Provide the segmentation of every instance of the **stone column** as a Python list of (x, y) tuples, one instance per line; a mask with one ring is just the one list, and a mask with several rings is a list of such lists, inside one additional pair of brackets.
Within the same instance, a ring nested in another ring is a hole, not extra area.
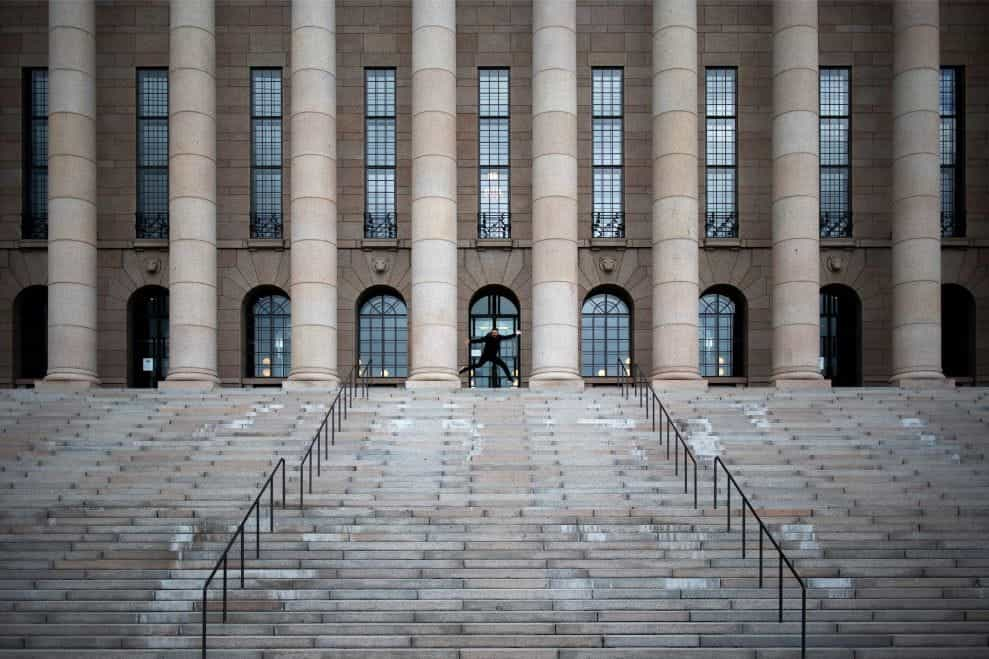
[(170, 0), (169, 131), (169, 213), (170, 235), (169, 256), (170, 324), (169, 350), (170, 370), (163, 386), (171, 388), (210, 388), (217, 383), (217, 266), (216, 239), (216, 136), (215, 23), (213, 0)]
[(529, 383), (532, 389), (561, 388), (582, 390), (583, 383), (578, 370), (579, 347), (578, 342), (579, 303), (578, 298), (577, 103), (576, 56), (576, 0), (533, 0), (532, 186), (532, 270), (533, 368)]
[(653, 0), (653, 124), (653, 180), (652, 239), (653, 313), (652, 336), (653, 357), (652, 378), (654, 386), (691, 384), (702, 387), (707, 384), (698, 373), (698, 153), (697, 82), (697, 15), (696, 0)]
[(95, 115), (95, 0), (51, 0), (49, 4), (49, 162), (48, 319), (48, 371), (43, 386), (84, 388), (98, 383), (97, 332), (98, 305), (97, 282), (97, 243)]
[(773, 280), (772, 291), (772, 379), (777, 386), (826, 385), (819, 371), (819, 153), (818, 0), (773, 0), (773, 103), (772, 136), (773, 176), (772, 201)]
[(941, 250), (939, 193), (939, 8), (936, 0), (895, 0), (893, 7), (894, 39), (893, 82), (893, 201), (892, 240), (892, 342), (893, 382), (904, 386), (943, 382), (941, 359)]
[(457, 370), (457, 257), (456, 58), (456, 9), (454, 0), (412, 0), (412, 217), (411, 370), (406, 386), (453, 388), (461, 386)]
[(334, 386), (338, 383), (337, 364), (337, 282), (336, 111), (335, 2), (324, 0), (292, 0), (291, 65), (291, 240), (292, 370), (286, 386)]

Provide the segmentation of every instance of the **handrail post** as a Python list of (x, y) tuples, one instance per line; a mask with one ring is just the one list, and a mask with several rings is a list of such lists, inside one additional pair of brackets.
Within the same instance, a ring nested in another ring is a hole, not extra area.
[(747, 498), (740, 491), (740, 495), (742, 498), (742, 557), (744, 560), (746, 557), (746, 510)]
[(730, 476), (726, 475), (726, 491), (727, 497), (726, 502), (727, 524), (727, 531), (730, 532), (731, 530), (731, 520), (730, 505), (731, 499), (730, 495), (732, 482)]
[(244, 566), (245, 562), (245, 541), (243, 529), (243, 525), (242, 523), (239, 531), (240, 535), (240, 583), (242, 590), (245, 585), (245, 570)]
[(300, 482), (300, 501), (299, 505), (300, 511), (304, 506), (304, 473), (305, 457), (300, 464), (300, 474), (299, 478)]
[(696, 459), (693, 462), (693, 478), (694, 500), (694, 504), (695, 510), (698, 506), (698, 499), (697, 476), (697, 464)]
[[(674, 446), (675, 458), (675, 475), (679, 475), (679, 446), (680, 442), (676, 441)], [(671, 441), (670, 437), (670, 433), (669, 418), (667, 424), (667, 435), (668, 441)]]
[(763, 529), (760, 523), (759, 536), (759, 589), (763, 588)]
[(719, 458), (715, 457), (713, 469), (713, 508), (717, 510), (718, 502), (717, 492), (718, 490), (718, 466)]
[(777, 548), (779, 553), (778, 560), (778, 595), (779, 605), (778, 614), (779, 622), (783, 623), (783, 558), (781, 549)]
[(259, 499), (256, 503), (256, 559), (260, 559), (260, 539), (261, 535), (260, 514), (261, 516), (260, 507), (260, 503)]
[(802, 598), (801, 621), (801, 657), (805, 657), (806, 655), (806, 588), (802, 586)]
[(286, 470), (287, 468), (283, 458), (280, 460), (282, 471), (282, 506), (284, 510), (286, 507)]
[(227, 556), (224, 552), (223, 561), (223, 584), (222, 617), (222, 622), (226, 623), (227, 617)]
[(274, 502), (274, 488), (275, 486), (273, 480), (274, 472), (268, 482), (269, 490), (269, 532), (274, 533), (274, 511), (275, 507)]

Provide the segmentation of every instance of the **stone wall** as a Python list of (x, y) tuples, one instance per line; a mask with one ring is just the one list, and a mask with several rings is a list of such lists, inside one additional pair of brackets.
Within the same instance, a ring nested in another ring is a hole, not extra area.
[[(219, 371), (225, 385), (243, 382), (243, 296), (260, 284), (289, 288), (289, 86), (288, 65), (290, 4), (287, 0), (217, 0)], [(385, 285), (410, 298), (411, 9), (408, 0), (337, 0), (337, 28), (339, 256), (339, 365), (343, 374), (354, 360), (356, 301), (367, 287)], [(651, 3), (642, 1), (584, 0), (578, 3), (578, 55), (580, 271), (581, 296), (601, 285), (621, 287), (633, 303), (635, 360), (650, 364), (651, 106)], [(529, 0), (459, 1), (457, 11), (458, 213), (460, 334), (466, 335), (469, 300), (483, 286), (497, 283), (514, 291), (522, 306), (522, 331), (530, 329), (531, 4)], [(885, 1), (820, 0), (820, 64), (852, 66), (853, 239), (821, 241), (821, 284), (840, 283), (853, 287), (863, 303), (863, 371), (866, 384), (886, 384), (891, 370), (890, 278), (892, 55), (891, 6)], [(135, 67), (168, 66), (168, 4), (153, 2), (100, 2), (97, 7), (97, 122), (100, 311), (99, 370), (104, 384), (123, 385), (127, 379), (127, 301), (132, 293), (148, 283), (167, 286), (168, 252), (166, 241), (135, 241)], [(722, 283), (745, 294), (748, 324), (744, 357), (750, 383), (766, 383), (770, 376), (771, 194), (770, 126), (772, 107), (771, 3), (752, 0), (698, 0), (700, 201), (704, 204), (704, 66), (738, 67), (738, 204), (741, 236), (736, 240), (701, 240), (700, 290)], [(0, 385), (13, 385), (13, 300), (25, 287), (46, 282), (46, 244), (20, 240), (22, 157), (22, 69), (47, 64), (47, 2), (10, 0), (0, 5), (0, 88), (5, 100), (0, 117)], [(943, 281), (965, 286), (977, 299), (978, 378), (989, 383), (989, 81), (984, 34), (989, 27), (989, 5), (975, 0), (941, 0), (942, 63), (966, 67), (967, 238), (943, 241)], [(627, 240), (590, 240), (591, 170), (590, 71), (593, 66), (625, 67), (625, 171)], [(477, 242), (477, 72), (479, 66), (511, 66), (511, 174), (512, 242)], [(249, 240), (250, 148), (249, 71), (252, 66), (283, 67), (284, 241)], [(364, 241), (363, 234), (364, 67), (397, 67), (397, 241)], [(522, 337), (523, 373), (531, 368), (529, 336)]]

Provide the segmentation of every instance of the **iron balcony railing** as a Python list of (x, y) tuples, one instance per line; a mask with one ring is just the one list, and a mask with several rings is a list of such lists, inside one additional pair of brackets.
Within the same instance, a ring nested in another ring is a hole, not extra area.
[(282, 214), (280, 213), (252, 213), (251, 218), (250, 235), (252, 239), (282, 239)]
[(364, 237), (367, 239), (395, 239), (397, 236), (397, 220), (396, 213), (392, 212), (365, 212), (364, 221)]
[(638, 398), (639, 406), (645, 408), (646, 418), (652, 420), (652, 432), (658, 431), (660, 445), (663, 444), (664, 426), (666, 438), (666, 457), (670, 460), (672, 444), (674, 457), (675, 475), (680, 476), (680, 455), (681, 449), (683, 454), (683, 478), (684, 494), (689, 494), (688, 481), (688, 461), (692, 464), (693, 484), (693, 506), (698, 508), (697, 461), (692, 451), (682, 436), (677, 426), (637, 364), (626, 364), (619, 359), (620, 370), (619, 385), (621, 393), (627, 400), (631, 394)]
[(22, 227), (21, 236), (23, 240), (46, 240), (48, 237), (48, 214), (26, 213), (22, 217)]
[(490, 213), (482, 212), (478, 214), (478, 239), (511, 239), (511, 230), (510, 215), (508, 212), (496, 213)]
[(848, 238), (852, 237), (852, 217), (850, 212), (844, 211), (828, 211), (820, 213), (820, 238)]
[[(222, 622), (227, 623), (228, 595), (227, 577), (229, 554), (236, 540), (240, 538), (240, 588), (245, 587), (245, 553), (246, 527), (253, 512), (256, 516), (255, 539), (255, 560), (261, 559), (261, 499), (267, 490), (269, 494), (269, 533), (273, 533), (275, 526), (274, 478), (281, 470), (282, 509), (286, 509), (286, 464), (284, 458), (280, 458), (263, 485), (215, 564), (202, 589), (202, 616), (201, 645), (202, 657), (207, 657), (208, 593), (210, 584), (219, 571), (222, 575)], [(342, 381), (332, 402), (308, 447), (299, 467), (300, 489), (299, 508), (303, 507), (303, 468), (309, 460), (309, 492), (312, 486), (311, 457), (314, 445), (329, 432), (332, 441), (346, 416), (346, 408), (352, 406), (357, 390), (366, 398), (368, 394), (368, 384), (365, 368), (362, 372), (359, 365), (355, 364), (346, 378)]]
[(942, 237), (964, 237), (965, 233), (965, 224), (963, 216), (952, 211), (941, 211), (940, 217), (941, 221), (941, 231)]
[(705, 236), (708, 238), (738, 238), (738, 229), (737, 214), (734, 212), (717, 212), (709, 211), (706, 214), (705, 227)]
[(614, 238), (619, 239), (625, 237), (625, 217), (623, 211), (615, 211), (611, 212), (592, 212), (592, 237), (597, 238)]
[(169, 239), (169, 216), (167, 212), (138, 212), (135, 214), (136, 224), (136, 235), (137, 239)]

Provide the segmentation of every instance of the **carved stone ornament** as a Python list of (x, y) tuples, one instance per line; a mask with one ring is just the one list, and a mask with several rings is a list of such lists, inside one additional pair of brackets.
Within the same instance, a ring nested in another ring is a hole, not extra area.
[(376, 274), (384, 274), (388, 269), (389, 264), (386, 259), (378, 257), (372, 260), (372, 268)]
[(829, 255), (826, 260), (826, 266), (830, 272), (839, 272), (843, 269), (845, 265), (843, 257), (839, 255)]
[(599, 259), (599, 267), (603, 273), (612, 273), (616, 269), (617, 263), (616, 259), (612, 257), (603, 257)]
[(146, 260), (145, 264), (145, 268), (147, 272), (152, 274), (157, 273), (160, 269), (161, 263), (160, 259), (155, 258), (151, 258)]

